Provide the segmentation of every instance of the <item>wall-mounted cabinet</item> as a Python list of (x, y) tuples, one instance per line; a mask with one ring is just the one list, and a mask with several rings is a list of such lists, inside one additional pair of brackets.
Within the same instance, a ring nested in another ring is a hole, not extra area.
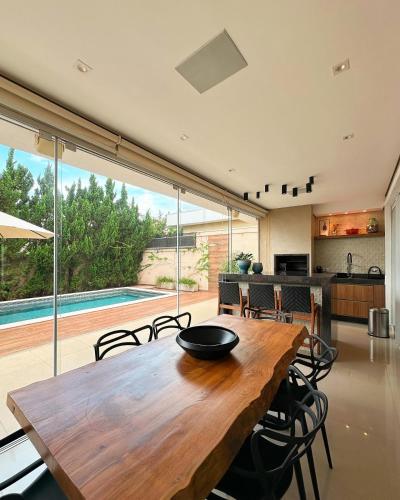
[[(318, 239), (339, 238), (351, 238), (384, 236), (384, 213), (382, 209), (378, 211), (362, 212), (347, 214), (339, 214), (316, 217), (314, 237)], [(369, 222), (373, 217), (377, 222), (377, 232), (368, 232), (367, 227)], [(357, 229), (359, 234), (347, 234), (345, 230)]]

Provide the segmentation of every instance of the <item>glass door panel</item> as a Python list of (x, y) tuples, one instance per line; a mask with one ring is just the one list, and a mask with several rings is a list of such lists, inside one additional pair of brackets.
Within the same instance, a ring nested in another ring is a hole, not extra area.
[(54, 140), (40, 137), (38, 132), (0, 118), (0, 212), (0, 317), (0, 438), (19, 428), (17, 422), (6, 406), (6, 396), (9, 391), (49, 377), (53, 374), (53, 239), (54, 149)]
[(179, 251), (179, 286), (180, 290), (179, 299), (180, 312), (190, 311), (192, 315), (192, 319), (194, 324), (216, 316), (218, 309), (218, 274), (228, 269), (229, 226), (228, 221), (228, 209), (224, 206), (207, 200), (189, 192), (181, 191), (179, 197), (180, 246)]
[[(61, 237), (59, 248), (58, 373), (64, 372), (95, 360), (93, 345), (102, 334), (119, 329), (131, 330), (150, 323), (159, 315), (178, 311), (175, 287), (176, 265), (176, 242), (166, 223), (168, 214), (177, 211), (177, 194), (172, 185), (161, 182), (104, 158), (78, 148), (74, 150), (67, 143), (59, 166)], [(139, 339), (144, 342), (148, 340), (146, 334), (142, 334)]]

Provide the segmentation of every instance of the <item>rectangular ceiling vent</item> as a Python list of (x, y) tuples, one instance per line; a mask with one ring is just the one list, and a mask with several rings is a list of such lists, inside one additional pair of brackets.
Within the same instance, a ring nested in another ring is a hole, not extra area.
[(225, 29), (224, 31), (208, 42), (185, 60), (175, 68), (199, 93), (202, 93), (218, 84), (248, 65), (245, 59)]

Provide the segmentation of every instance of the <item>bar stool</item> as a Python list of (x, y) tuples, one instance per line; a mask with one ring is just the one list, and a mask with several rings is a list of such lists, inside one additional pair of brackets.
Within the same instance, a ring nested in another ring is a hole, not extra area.
[(296, 286), (282, 285), (279, 297), (279, 309), (288, 312), (292, 312), (294, 320), (306, 321), (310, 321), (310, 333), (314, 334), (315, 323), (317, 323), (317, 334), (320, 335), (320, 310), (319, 306), (315, 301), (314, 294), (310, 292), (310, 287), (302, 286)]
[(275, 293), (273, 285), (269, 284), (261, 284), (249, 283), (248, 293), (247, 300), (247, 306), (251, 309), (255, 309), (260, 311), (260, 313), (272, 314), (276, 314), (278, 307), (278, 302), (276, 293)]
[(243, 315), (243, 310), (245, 303), (242, 292), (238, 282), (219, 282), (218, 307), (218, 314), (221, 314), (221, 310), (238, 311), (242, 317)]

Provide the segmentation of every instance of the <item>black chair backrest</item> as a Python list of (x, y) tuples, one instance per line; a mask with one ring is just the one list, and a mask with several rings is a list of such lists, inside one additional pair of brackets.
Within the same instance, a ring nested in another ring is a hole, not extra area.
[[(251, 440), (251, 449), (253, 461), (259, 482), (265, 488), (266, 493), (270, 492), (273, 485), (277, 485), (287, 469), (294, 466), (307, 451), (324, 422), (328, 411), (328, 401), (326, 396), (321, 392), (314, 389), (305, 378), (304, 382), (309, 389), (302, 401), (297, 402), (293, 412), (285, 426), (281, 426), (280, 429), (264, 428), (253, 433)], [(262, 447), (265, 446), (265, 439), (278, 446), (285, 448), (285, 458), (281, 465), (272, 470), (268, 470), (268, 464), (265, 463), (265, 454), (262, 453)], [(304, 378), (300, 371), (291, 365), (288, 370), (288, 379)]]
[[(0, 483), (0, 498), (14, 498), (10, 495), (16, 495), (15, 498), (19, 498), (23, 498), (22, 494), (18, 497), (17, 494), (12, 494), (1, 496), (1, 492), (29, 474), (34, 470), (43, 465), (44, 461), (40, 458), (30, 464), (26, 466), (21, 470), (13, 474), (12, 476), (2, 480)], [(5, 437), (0, 440), (0, 454), (2, 453), (3, 449), (13, 443), (17, 444), (21, 437), (25, 436), (25, 431), (22, 429), (20, 429)]]
[(219, 282), (219, 295), (221, 304), (233, 305), (240, 304), (240, 300), (239, 283), (237, 282)]
[(276, 309), (274, 287), (270, 284), (261, 284), (249, 283), (248, 294), (248, 301), (249, 307), (254, 308), (259, 308), (268, 310), (272, 310)]
[(96, 361), (102, 360), (108, 352), (116, 348), (124, 346), (138, 346), (142, 345), (137, 336), (137, 334), (144, 331), (148, 331), (148, 339), (150, 342), (152, 335), (152, 328), (149, 324), (132, 331), (121, 329), (103, 334), (94, 345), (95, 357)]
[(176, 316), (172, 316), (168, 315), (161, 316), (155, 319), (152, 324), (153, 335), (155, 339), (157, 339), (161, 331), (170, 330), (182, 330), (191, 326), (191, 314), (187, 311)]
[(298, 312), (311, 313), (311, 296), (310, 287), (302, 286), (298, 286), (282, 285), (281, 290), (281, 300), (282, 310), (292, 312)]
[(338, 355), (337, 349), (327, 344), (320, 336), (311, 334), (303, 341), (308, 345), (309, 353), (305, 354), (298, 352), (293, 365), (308, 368), (308, 371), (303, 374), (315, 389), (317, 387), (317, 383), (323, 379), (329, 374)]
[(270, 312), (266, 312), (263, 310), (258, 309), (245, 306), (243, 310), (244, 316), (248, 318), (281, 322), (286, 323), (293, 323), (293, 317), (292, 313), (288, 313), (281, 311), (275, 310)]

